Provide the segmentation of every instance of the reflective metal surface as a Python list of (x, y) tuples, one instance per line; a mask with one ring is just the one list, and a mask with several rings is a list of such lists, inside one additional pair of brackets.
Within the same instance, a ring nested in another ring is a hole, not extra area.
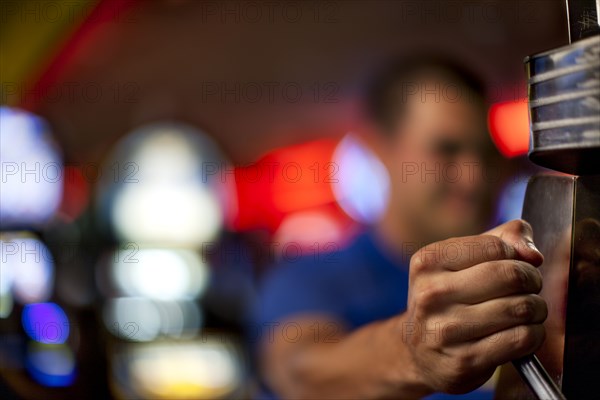
[[(571, 238), (574, 194), (576, 177), (559, 175), (538, 175), (531, 179), (527, 188), (522, 217), (532, 225), (536, 245), (544, 256), (544, 263), (538, 268), (543, 276), (543, 288), (540, 294), (548, 304), (548, 317), (545, 323), (547, 337), (544, 344), (536, 354), (552, 380), (560, 387), (562, 383), (566, 305), (568, 285), (569, 265), (571, 253)], [(532, 393), (511, 364), (505, 364), (502, 369), (496, 392), (496, 399), (534, 399), (538, 398)]]
[[(545, 324), (547, 337), (545, 342), (536, 354), (552, 380), (560, 387), (567, 399), (580, 399), (597, 398), (600, 394), (600, 175), (591, 176), (537, 175), (528, 183), (522, 217), (532, 225), (536, 244), (545, 258), (540, 270), (543, 276), (544, 285), (540, 295), (547, 301), (549, 314)], [(497, 399), (538, 399), (520, 378), (512, 365), (506, 364), (502, 369), (496, 392)]]
[(564, 353), (562, 390), (569, 399), (600, 398), (600, 175), (578, 177), (576, 181), (574, 205), (571, 262), (569, 277)]
[(523, 358), (519, 359), (513, 361), (513, 364), (525, 382), (538, 399), (559, 400), (567, 400), (556, 383), (549, 375), (539, 360), (536, 355), (530, 355)]
[(600, 153), (600, 36), (596, 35), (567, 46), (529, 57), (525, 59), (528, 81), (528, 92), (531, 129), (530, 158), (536, 164), (563, 172), (580, 175), (600, 173), (600, 163), (596, 161)]

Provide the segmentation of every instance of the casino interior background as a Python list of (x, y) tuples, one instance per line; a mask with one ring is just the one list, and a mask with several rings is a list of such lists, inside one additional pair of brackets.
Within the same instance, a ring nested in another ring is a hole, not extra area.
[(0, 312), (0, 397), (9, 399), (120, 398), (249, 398), (255, 387), (255, 374), (249, 350), (263, 332), (245, 323), (259, 277), (277, 260), (334, 249), (352, 236), (358, 224), (374, 219), (385, 203), (386, 177), (381, 165), (351, 132), (360, 129), (360, 93), (370, 72), (389, 57), (425, 48), (453, 54), (480, 72), (488, 83), (490, 131), (512, 175), (499, 182), (497, 222), (519, 217), (526, 180), (537, 169), (527, 161), (528, 127), (523, 57), (568, 42), (563, 1), (537, 0), (505, 1), (386, 1), (228, 2), (181, 0), (106, 0), (2, 1), (1, 48), (1, 158), (2, 162)]

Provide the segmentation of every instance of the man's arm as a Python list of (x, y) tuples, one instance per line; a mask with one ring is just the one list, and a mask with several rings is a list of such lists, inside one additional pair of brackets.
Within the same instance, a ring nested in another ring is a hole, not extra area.
[[(398, 328), (405, 319), (404, 315), (364, 326), (350, 333), (345, 332), (343, 324), (323, 315), (302, 315), (282, 322), (274, 332), (272, 340), (263, 344), (263, 373), (270, 387), (283, 398), (306, 399), (367, 399), (398, 398), (399, 393), (404, 398), (418, 398), (431, 393), (432, 389), (428, 387), (412, 363), (406, 361), (412, 357), (399, 338)], [(287, 338), (288, 334), (282, 329), (292, 322), (302, 334), (299, 341), (295, 338)]]
[(418, 398), (433, 392), (464, 393), (477, 388), (489, 378), (497, 366), (534, 352), (544, 341), (543, 322), (548, 314), (545, 303), (537, 294), (541, 289), (541, 276), (534, 265), (540, 265), (543, 257), (532, 245), (531, 227), (522, 221), (512, 221), (480, 236), (451, 239), (424, 247), (411, 258), (408, 307), (405, 313), (387, 320), (367, 325), (351, 333), (322, 333), (316, 341), (313, 335), (305, 335), (316, 325), (334, 327), (340, 325), (323, 316), (310, 315), (291, 317), (301, 328), (303, 334), (299, 341), (285, 339), (285, 334), (277, 329), (272, 342), (262, 344), (263, 368), (268, 384), (282, 397), (310, 399), (334, 398)]

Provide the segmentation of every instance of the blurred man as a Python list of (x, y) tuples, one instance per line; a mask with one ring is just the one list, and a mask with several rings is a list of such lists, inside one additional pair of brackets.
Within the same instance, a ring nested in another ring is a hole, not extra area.
[(497, 366), (535, 351), (544, 339), (543, 323), (547, 313), (545, 303), (537, 294), (541, 288), (541, 277), (536, 268), (543, 259), (533, 244), (531, 228), (523, 221), (514, 221), (477, 236), (488, 222), (491, 187), (498, 176), (490, 162), (493, 152), (486, 130), (482, 87), (469, 73), (445, 61), (414, 59), (392, 67), (375, 81), (368, 96), (368, 108), (372, 123), (369, 141), (389, 171), (391, 182), (389, 205), (382, 220), (333, 257), (311, 258), (278, 266), (264, 283), (254, 322), (264, 329), (258, 352), (264, 380), (276, 397), (304, 399), (345, 398), (367, 399), (384, 398), (403, 399), (424, 397), (436, 393), (467, 393), (477, 388), (489, 379)]

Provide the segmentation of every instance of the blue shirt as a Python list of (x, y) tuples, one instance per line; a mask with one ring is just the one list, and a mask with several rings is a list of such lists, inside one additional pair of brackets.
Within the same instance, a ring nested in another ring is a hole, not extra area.
[[(286, 320), (292, 320), (294, 315), (315, 313), (331, 315), (334, 319), (342, 322), (351, 330), (372, 322), (398, 315), (406, 310), (408, 286), (408, 260), (397, 259), (380, 247), (371, 231), (360, 235), (346, 248), (332, 253), (316, 254), (285, 262), (276, 267), (263, 281), (258, 303), (254, 315), (254, 326), (263, 328), (263, 335), (269, 327)], [(493, 399), (493, 392), (480, 390), (461, 396), (440, 394), (429, 395), (428, 399)], [(276, 398), (265, 394), (264, 399)]]

